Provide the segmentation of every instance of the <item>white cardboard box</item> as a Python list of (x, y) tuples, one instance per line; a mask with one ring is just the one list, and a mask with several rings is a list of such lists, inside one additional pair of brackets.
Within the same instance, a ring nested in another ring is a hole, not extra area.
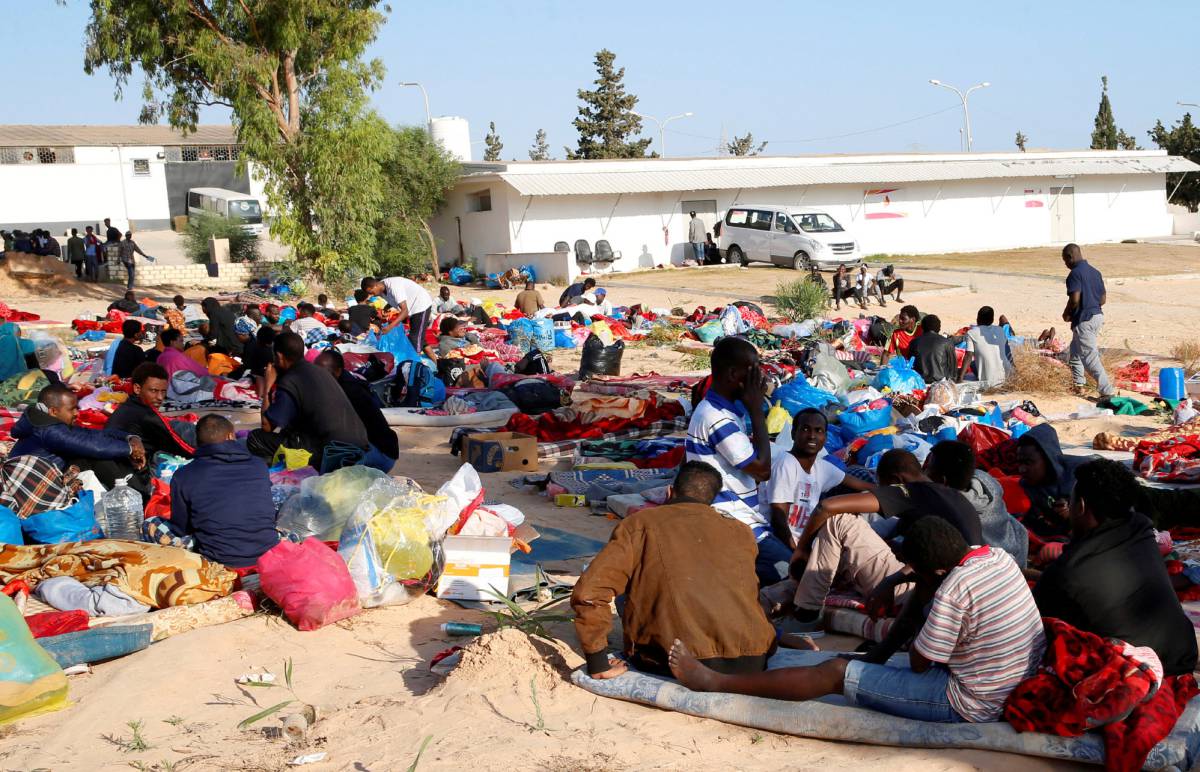
[(497, 600), (489, 590), (493, 589), (507, 596), (509, 590), (510, 553), (512, 541), (509, 537), (463, 536), (447, 536), (442, 544), (445, 557), (444, 567), (437, 586), (437, 598), (482, 601), (493, 601)]

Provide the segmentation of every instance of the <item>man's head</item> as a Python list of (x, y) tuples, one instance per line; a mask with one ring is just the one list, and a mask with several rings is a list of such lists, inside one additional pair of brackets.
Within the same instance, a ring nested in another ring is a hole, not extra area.
[(178, 309), (183, 309), (186, 305), (184, 297), (181, 295), (177, 295), (173, 297), (173, 302), (174, 306)]
[(318, 305), (324, 307), (328, 305), (328, 297), (325, 293), (318, 294), (317, 303)]
[(681, 466), (672, 487), (671, 503), (690, 502), (710, 505), (722, 488), (722, 479), (720, 473), (711, 465), (698, 461), (688, 461)]
[(968, 444), (955, 440), (941, 441), (933, 446), (926, 460), (925, 468), (931, 481), (962, 491), (970, 489), (976, 466), (975, 452)]
[(274, 339), (273, 346), (275, 367), (282, 372), (288, 370), (304, 359), (305, 349), (303, 339), (297, 334), (289, 331), (281, 333)]
[(135, 368), (131, 377), (133, 384), (134, 396), (146, 405), (158, 410), (167, 397), (169, 376), (165, 368), (155, 362), (144, 362)]
[(929, 314), (922, 319), (921, 323), (922, 329), (924, 333), (941, 333), (941, 323), (940, 318), (933, 314)]
[(594, 278), (590, 278), (585, 279), (583, 283), (583, 287), (585, 291), (593, 288), (596, 286), (596, 282)]
[(457, 338), (465, 337), (466, 333), (466, 324), (461, 320), (452, 316), (447, 316), (442, 319), (439, 326), (439, 331), (440, 335), (449, 336)]
[(67, 425), (73, 425), (78, 413), (78, 400), (71, 390), (61, 383), (49, 385), (41, 390), (38, 395), (38, 402), (44, 406), (50, 415)]
[(125, 239), (128, 240), (132, 240), (132, 232), (130, 231), (126, 231), (124, 235)]
[(1069, 268), (1074, 267), (1083, 260), (1082, 252), (1079, 246), (1074, 243), (1069, 243), (1062, 249), (1062, 258), (1065, 265)]
[(594, 294), (598, 301), (603, 301), (607, 294), (607, 290), (603, 288), (595, 288)]
[(385, 285), (380, 279), (373, 277), (364, 277), (361, 282), (361, 289), (365, 290), (368, 294), (375, 296), (382, 296), (385, 292)]
[(315, 308), (313, 304), (305, 302), (298, 304), (296, 308), (298, 318), (305, 318), (312, 317), (315, 312)]
[(1107, 459), (1096, 459), (1074, 469), (1075, 483), (1069, 511), (1073, 534), (1077, 537), (1085, 535), (1103, 523), (1128, 519), (1141, 498), (1141, 487), (1131, 470), (1119, 462)]
[(994, 324), (995, 318), (995, 313), (993, 308), (989, 306), (982, 306), (977, 313), (977, 324), (980, 326), (989, 326)]
[(245, 315), (251, 319), (257, 324), (261, 326), (263, 316), (259, 306), (252, 304), (246, 305)]
[(110, 218), (104, 218), (103, 222), (106, 227), (110, 226), (111, 225)]
[(910, 451), (899, 449), (894, 449), (884, 453), (879, 462), (877, 469), (877, 477), (880, 485), (888, 485), (922, 481), (927, 479), (917, 458)]
[(271, 346), (278, 334), (274, 328), (265, 325), (258, 328), (256, 335), (256, 339), (257, 343), (263, 346)]
[(125, 339), (129, 341), (133, 341), (141, 337), (142, 333), (142, 327), (141, 323), (133, 319), (126, 319), (122, 325), (122, 334)]
[(340, 333), (347, 334), (351, 334), (353, 330), (353, 326), (349, 319), (341, 319), (338, 323), (337, 328)]
[(197, 422), (196, 429), (197, 445), (202, 446), (212, 445), (234, 440), (236, 436), (234, 424), (226, 418), (218, 414), (207, 414)]
[(901, 308), (899, 315), (899, 326), (908, 332), (914, 331), (920, 317), (919, 311), (914, 305), (907, 305)]
[(794, 415), (791, 435), (793, 444), (792, 453), (801, 458), (816, 458), (826, 442), (828, 422), (826, 415), (816, 408), (805, 408)]
[(891, 278), (894, 274), (894, 265), (887, 265), (882, 269), (882, 273), (887, 277)]
[(746, 339), (729, 336), (718, 340), (711, 355), (712, 385), (721, 395), (736, 399), (740, 397), (748, 375), (751, 370), (759, 366), (759, 356), (756, 348)]
[(78, 236), (78, 232), (77, 228), (72, 227), (74, 228), (71, 228), (71, 235), (72, 237), (76, 237)]
[(319, 367), (323, 368), (336, 378), (340, 377), (344, 370), (344, 359), (341, 353), (333, 349), (326, 349), (313, 362)]
[(528, 280), (525, 284), (525, 289), (528, 291), (532, 291), (536, 289), (536, 283), (532, 280)]
[(269, 323), (276, 324), (279, 322), (280, 314), (280, 307), (275, 304), (269, 304), (263, 312), (263, 315)]
[(902, 558), (919, 577), (936, 583), (960, 563), (970, 549), (960, 532), (945, 519), (934, 516), (926, 516), (919, 519), (908, 529), (900, 548)]
[(93, 234), (93, 226), (87, 225), (89, 226), (85, 226), (85, 232), (88, 236), (89, 235)]
[(691, 218), (695, 218), (697, 215), (698, 214), (694, 211), (690, 211), (689, 214)]
[(131, 301), (136, 302), (136, 294), (131, 290), (125, 292), (123, 298), (127, 301)]
[(446, 301), (450, 300), (451, 292), (448, 286), (443, 285), (439, 289), (439, 297), (442, 301)]
[(353, 294), (354, 299), (356, 303), (360, 304), (364, 304), (370, 296), (365, 290), (360, 288), (355, 290)]
[(183, 350), (183, 337), (181, 332), (177, 329), (168, 327), (161, 332), (159, 337), (163, 345), (164, 350), (168, 348), (174, 348), (177, 350)]
[(1033, 438), (1024, 435), (1017, 440), (1016, 460), (1019, 474), (1023, 483), (1033, 486), (1043, 485), (1054, 480), (1056, 473), (1041, 447)]

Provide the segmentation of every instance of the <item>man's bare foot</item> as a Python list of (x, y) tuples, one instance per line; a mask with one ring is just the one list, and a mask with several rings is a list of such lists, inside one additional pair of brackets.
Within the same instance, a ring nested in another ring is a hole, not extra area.
[(673, 644), (669, 656), (669, 666), (672, 673), (681, 684), (694, 691), (718, 691), (718, 683), (720, 679), (720, 674), (701, 663), (687, 648), (680, 640), (676, 639)]
[(779, 644), (780, 648), (802, 650), (819, 651), (820, 647), (813, 639), (811, 635), (795, 633), (782, 633), (779, 637)]

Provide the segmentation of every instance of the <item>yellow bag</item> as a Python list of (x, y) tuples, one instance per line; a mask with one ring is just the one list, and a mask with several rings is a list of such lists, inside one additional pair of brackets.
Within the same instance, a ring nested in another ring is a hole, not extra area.
[(591, 332), (597, 336), (605, 346), (611, 346), (615, 341), (614, 336), (608, 324), (602, 320), (598, 320), (593, 322), (590, 328)]
[(281, 460), (285, 465), (285, 468), (290, 471), (302, 468), (310, 465), (311, 457), (312, 454), (308, 451), (303, 449), (294, 449), (285, 447), (281, 445), (272, 460), (272, 465), (278, 464)]
[(50, 712), (67, 707), (68, 682), (65, 675), (55, 660), (34, 640), (29, 628), (11, 598), (3, 595), (0, 599), (0, 724), (5, 724), (34, 715)]

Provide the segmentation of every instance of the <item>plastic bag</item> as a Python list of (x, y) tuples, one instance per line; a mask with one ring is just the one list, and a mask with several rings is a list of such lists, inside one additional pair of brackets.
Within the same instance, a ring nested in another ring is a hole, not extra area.
[(285, 469), (290, 471), (310, 466), (311, 457), (312, 455), (310, 451), (303, 449), (296, 449), (290, 448), (280, 445), (275, 454), (272, 460), (272, 465), (283, 464)]
[(913, 359), (896, 356), (892, 358), (887, 366), (881, 369), (875, 378), (872, 384), (877, 389), (889, 389), (894, 393), (909, 393), (916, 390), (923, 390), (926, 385), (923, 378), (913, 368)]
[(65, 509), (47, 511), (24, 518), (21, 522), (21, 528), (28, 543), (54, 544), (77, 541), (87, 541), (102, 538), (101, 530), (97, 525), (93, 495), (90, 491), (82, 491), (75, 503)]
[(821, 351), (817, 353), (813, 359), (810, 383), (813, 387), (836, 394), (844, 393), (848, 387), (851, 381), (850, 377), (844, 364), (834, 356)]
[(11, 544), (20, 545), (24, 544), (24, 538), (22, 532), (20, 518), (10, 509), (6, 507), (0, 506), (0, 544)]
[(621, 365), (624, 349), (624, 341), (619, 341), (607, 346), (593, 333), (587, 339), (584, 344), (581, 359), (579, 375), (580, 379), (585, 379), (593, 375), (620, 375)]
[(926, 395), (925, 405), (937, 405), (945, 409), (951, 408), (958, 404), (958, 390), (955, 384), (948, 379), (943, 379), (929, 386)]
[(750, 326), (743, 318), (737, 307), (731, 304), (725, 307), (720, 315), (719, 320), (724, 335), (730, 336), (745, 332), (749, 330)]
[(431, 513), (427, 518), (426, 524), (429, 532), (437, 538), (441, 538), (453, 525), (466, 519), (475, 508), (482, 504), (485, 492), (479, 473), (469, 464), (463, 464), (451, 479), (442, 485), (436, 493), (444, 500), (441, 515)]
[(522, 318), (514, 321), (508, 328), (508, 341), (523, 353), (528, 353), (530, 349), (538, 347), (536, 342), (538, 331), (532, 319)]
[(419, 354), (414, 348), (402, 326), (397, 327), (381, 336), (378, 342), (378, 350), (392, 354), (396, 365), (404, 362), (419, 359)]
[(814, 320), (807, 320), (803, 322), (777, 325), (771, 328), (770, 332), (774, 335), (784, 338), (808, 338), (815, 334), (817, 327), (817, 322)]
[(550, 318), (532, 319), (535, 328), (534, 341), (536, 347), (543, 351), (549, 351), (555, 349), (555, 334), (554, 323)]
[(695, 328), (693, 332), (701, 342), (708, 343), (714, 343), (717, 339), (726, 335), (725, 330), (721, 322), (717, 320), (712, 320)]
[(892, 424), (891, 417), (892, 409), (890, 404), (883, 407), (856, 412), (848, 410), (841, 413), (839, 420), (843, 429), (857, 436), (888, 427)]
[(825, 405), (840, 402), (834, 394), (812, 387), (803, 377), (798, 377), (792, 381), (780, 387), (774, 391), (771, 398), (793, 416), (801, 410), (807, 408), (820, 408)]
[(340, 537), (338, 552), (345, 562), (356, 587), (360, 603), (366, 608), (405, 603), (416, 597), (395, 581), (396, 577), (388, 569), (381, 558), (371, 526), (372, 519), (393, 500), (408, 493), (412, 487), (409, 482), (386, 477), (375, 482), (368, 489), (346, 525)]
[(613, 345), (616, 339), (610, 327), (606, 321), (602, 320), (593, 320), (591, 327), (592, 334), (598, 336), (600, 340), (605, 346), (609, 346)]
[(286, 617), (302, 631), (310, 631), (355, 615), (361, 610), (356, 588), (345, 563), (339, 555), (317, 539), (311, 537), (298, 544), (288, 541), (282, 541), (260, 557), (256, 565), (263, 593), (282, 608)]
[(277, 527), (303, 538), (314, 536), (322, 541), (334, 541), (339, 539), (344, 526), (367, 489), (376, 481), (388, 477), (384, 472), (364, 466), (351, 466), (320, 476), (306, 478), (300, 485), (300, 492), (285, 501), (281, 507)]
[(50, 655), (35, 642), (28, 626), (11, 598), (5, 596), (0, 599), (0, 659), (5, 664), (0, 670), (0, 724), (5, 724), (34, 715), (55, 711), (67, 706), (68, 681), (60, 667)]
[(556, 348), (576, 348), (577, 345), (572, 334), (570, 322), (562, 326), (556, 325), (554, 331), (554, 342)]
[(471, 272), (461, 267), (451, 267), (449, 274), (450, 282), (458, 286), (463, 286), (471, 283), (473, 277)]

